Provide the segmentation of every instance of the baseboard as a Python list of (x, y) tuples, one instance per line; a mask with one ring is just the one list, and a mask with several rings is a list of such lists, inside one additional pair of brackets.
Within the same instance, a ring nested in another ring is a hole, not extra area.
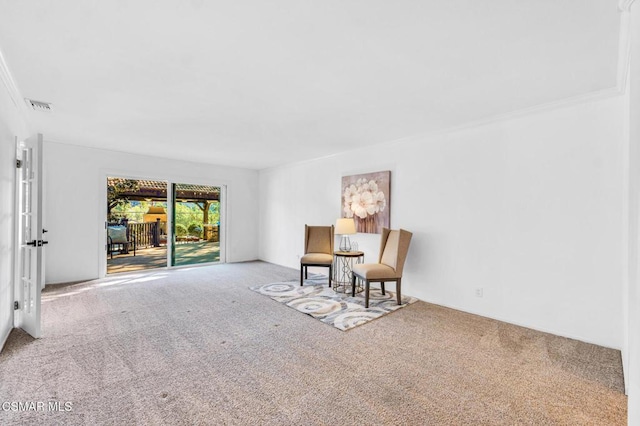
[[(497, 316), (491, 316), (486, 314), (452, 305), (442, 303), (426, 299), (417, 299), (440, 306), (483, 317), (529, 329), (558, 336), (575, 340), (582, 342), (620, 351), (622, 351), (622, 348), (608, 346), (588, 339), (582, 336), (577, 336), (569, 334), (561, 334), (556, 331), (542, 328), (520, 323), (515, 321)], [(410, 296), (418, 298), (412, 295)]]
[(629, 396), (629, 366), (627, 360), (627, 351), (624, 349), (621, 350), (622, 359), (623, 373), (624, 381), (625, 395)]

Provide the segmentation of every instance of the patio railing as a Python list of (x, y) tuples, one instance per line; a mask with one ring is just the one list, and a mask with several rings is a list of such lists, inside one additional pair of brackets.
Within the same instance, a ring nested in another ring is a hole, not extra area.
[[(118, 222), (107, 223), (109, 226), (116, 225), (127, 226), (127, 237), (134, 236), (137, 248), (159, 247), (166, 244), (166, 222), (161, 222), (159, 218), (154, 222), (144, 222), (142, 223), (130, 222), (126, 219), (122, 219)], [(219, 242), (219, 227), (215, 225), (205, 225), (203, 232), (203, 240), (211, 242)], [(187, 236), (177, 238), (178, 242), (188, 241), (193, 238), (197, 241), (202, 238)]]
[(162, 230), (166, 229), (166, 222), (161, 222), (159, 218), (155, 222), (131, 223), (126, 219), (122, 219), (117, 223), (109, 223), (109, 225), (123, 225), (127, 227), (127, 237), (134, 236), (135, 238), (137, 248), (158, 247), (166, 243), (166, 240), (161, 239), (161, 235), (167, 234)]
[(142, 248), (147, 247), (159, 247), (162, 243), (166, 243), (166, 241), (161, 241), (160, 235), (165, 234), (161, 231), (166, 227), (166, 222), (161, 222), (159, 219), (154, 222), (134, 223), (129, 223), (127, 224), (129, 232), (133, 235), (135, 235), (137, 246)]

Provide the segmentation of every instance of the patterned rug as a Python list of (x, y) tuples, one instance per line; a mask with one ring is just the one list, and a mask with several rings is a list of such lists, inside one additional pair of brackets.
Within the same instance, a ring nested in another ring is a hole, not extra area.
[[(364, 292), (356, 293), (356, 297), (351, 297), (350, 290), (345, 294), (328, 287), (326, 277), (315, 278), (305, 280), (304, 286), (300, 286), (298, 281), (273, 283), (260, 286), (250, 287), (250, 289), (273, 299), (341, 330), (345, 331), (373, 320), (417, 301), (417, 298), (402, 296), (402, 305), (397, 305), (395, 292), (386, 290), (383, 296), (380, 289), (370, 288), (369, 308), (365, 308)], [(393, 288), (394, 284), (392, 283), (387, 286)]]

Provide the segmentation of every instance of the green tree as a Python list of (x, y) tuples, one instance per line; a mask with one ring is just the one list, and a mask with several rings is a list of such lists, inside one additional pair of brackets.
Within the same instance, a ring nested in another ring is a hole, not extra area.
[(107, 216), (110, 221), (117, 218), (112, 212), (118, 206), (121, 212), (130, 201), (126, 194), (138, 191), (139, 189), (139, 183), (137, 180), (129, 179), (108, 179), (107, 191), (108, 207)]

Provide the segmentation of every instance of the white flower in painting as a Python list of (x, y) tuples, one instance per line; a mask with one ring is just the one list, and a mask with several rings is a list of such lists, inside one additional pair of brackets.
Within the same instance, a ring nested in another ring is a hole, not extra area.
[(351, 200), (352, 196), (358, 193), (358, 191), (357, 187), (353, 184), (347, 186), (344, 191), (344, 198), (345, 204), (351, 202)]
[(351, 208), (356, 216), (363, 219), (370, 215), (375, 214), (375, 204), (374, 199), (372, 195), (369, 191), (365, 191), (361, 194), (357, 194), (352, 197), (352, 201)]
[(371, 216), (383, 211), (386, 207), (386, 197), (374, 180), (368, 180), (364, 178), (360, 178), (356, 182), (345, 187), (343, 193), (343, 210), (345, 217), (350, 218), (356, 216), (364, 220), (367, 216)]
[(375, 198), (376, 209), (376, 213), (379, 212), (383, 212), (386, 207), (386, 199), (384, 194), (382, 191), (378, 191)]
[(351, 208), (351, 202), (347, 203), (346, 201), (343, 205), (343, 211), (345, 215), (346, 218), (352, 218), (353, 216), (353, 211)]

